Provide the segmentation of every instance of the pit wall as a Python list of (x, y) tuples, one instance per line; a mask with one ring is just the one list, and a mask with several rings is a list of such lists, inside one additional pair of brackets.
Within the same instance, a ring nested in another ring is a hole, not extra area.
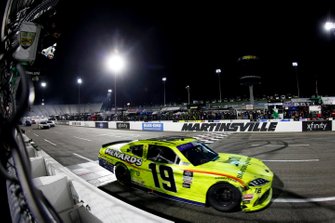
[(148, 122), (132, 121), (128, 122), (102, 121), (70, 121), (64, 122), (60, 121), (59, 124), (66, 124), (74, 126), (97, 128), (105, 128), (125, 130), (155, 131), (185, 132), (242, 132), (256, 133), (257, 132), (294, 132), (335, 131), (335, 120), (325, 120), (321, 121), (317, 120), (313, 121), (295, 121), (288, 119), (284, 119), (282, 120), (262, 120), (255, 122), (247, 120), (210, 120), (202, 121), (204, 120), (194, 121), (180, 121), (176, 122), (170, 121), (152, 121)]
[(170, 223), (171, 221), (160, 217), (135, 207), (112, 196), (97, 188), (72, 172), (67, 168), (63, 166), (40, 148), (36, 149), (33, 145), (28, 137), (24, 135), (24, 138), (31, 164), (31, 173), (33, 182), (36, 188), (42, 191), (45, 196), (58, 214), (64, 223), (82, 222), (83, 223), (112, 223), (116, 222), (121, 223), (132, 223), (136, 222), (155, 223)]

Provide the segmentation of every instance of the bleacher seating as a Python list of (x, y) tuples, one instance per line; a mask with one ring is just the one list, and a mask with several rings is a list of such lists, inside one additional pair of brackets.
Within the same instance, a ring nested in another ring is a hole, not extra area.
[(78, 114), (78, 112), (83, 113), (91, 113), (100, 112), (102, 104), (103, 103), (93, 103), (91, 104), (82, 104), (80, 105), (76, 104), (64, 105), (66, 104), (58, 105), (35, 105), (30, 108), (26, 115), (31, 117), (36, 116), (40, 116), (47, 117), (60, 115), (69, 114)]

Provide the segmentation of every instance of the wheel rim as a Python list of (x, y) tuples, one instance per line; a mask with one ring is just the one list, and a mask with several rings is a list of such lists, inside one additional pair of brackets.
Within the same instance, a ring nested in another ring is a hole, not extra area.
[(227, 187), (223, 187), (225, 188), (221, 188), (215, 191), (214, 197), (217, 202), (224, 206), (230, 205), (233, 201), (234, 199), (234, 195), (233, 191), (229, 188)]

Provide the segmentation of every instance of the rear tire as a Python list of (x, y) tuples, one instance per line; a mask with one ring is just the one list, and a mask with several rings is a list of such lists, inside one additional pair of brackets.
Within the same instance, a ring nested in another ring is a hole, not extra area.
[(222, 211), (227, 212), (235, 210), (236, 208), (240, 206), (241, 198), (241, 193), (237, 188), (232, 185), (228, 183), (219, 183), (214, 185), (208, 190), (207, 195), (207, 203), (214, 208), (220, 211)]
[(118, 181), (123, 185), (129, 186), (131, 183), (131, 178), (130, 173), (128, 169), (124, 164), (120, 163), (121, 164), (117, 164), (115, 168), (115, 175)]

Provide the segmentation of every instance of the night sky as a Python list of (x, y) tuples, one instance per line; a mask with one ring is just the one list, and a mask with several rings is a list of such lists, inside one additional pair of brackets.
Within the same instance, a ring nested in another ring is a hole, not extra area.
[(106, 57), (115, 47), (127, 57), (127, 68), (117, 78), (117, 105), (122, 106), (129, 102), (132, 105), (154, 105), (163, 103), (163, 86), (162, 77), (167, 77), (166, 88), (167, 102), (187, 102), (186, 84), (191, 86), (191, 100), (215, 100), (219, 98), (218, 79), (215, 69), (219, 68), (223, 70), (221, 74), (222, 98), (241, 96), (248, 97), (248, 88), (239, 84), (239, 72), (237, 59), (244, 55), (256, 55), (260, 58), (262, 81), (261, 85), (255, 87), (255, 96), (282, 94), (297, 94), (295, 74), (291, 65), (294, 60), (299, 63), (298, 71), (302, 97), (309, 97), (315, 93), (315, 80), (318, 80), (319, 95), (335, 96), (334, 78), (335, 72), (335, 35), (327, 33), (323, 30), (323, 23), (329, 18), (335, 18), (335, 8), (326, 1), (298, 4), (262, 1), (264, 4), (256, 4), (252, 1), (232, 1), (235, 3), (197, 3), (193, 0), (188, 3), (155, 1), (157, 3), (132, 3), (128, 1), (95, 1), (83, 2), (76, 6), (62, 2), (58, 10), (57, 27), (62, 33), (58, 41), (54, 60), (41, 59), (41, 79), (48, 83), (47, 89), (36, 88), (38, 104), (43, 94), (47, 103), (78, 103), (78, 86), (75, 81), (79, 76), (84, 80), (80, 90), (82, 103), (102, 102), (107, 94), (107, 89), (114, 89), (114, 74), (107, 72), (103, 64)]

